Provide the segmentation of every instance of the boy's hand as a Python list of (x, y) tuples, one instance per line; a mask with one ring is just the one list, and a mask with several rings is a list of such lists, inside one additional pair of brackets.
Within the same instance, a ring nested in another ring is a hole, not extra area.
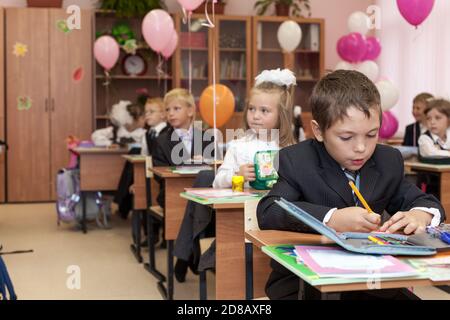
[(419, 233), (425, 232), (427, 226), (431, 223), (433, 216), (425, 211), (417, 210), (409, 210), (411, 211), (403, 212), (399, 211), (388, 220), (383, 225), (380, 229), (381, 232), (394, 233), (404, 228), (403, 232), (406, 234)]
[(245, 165), (241, 165), (239, 170), (238, 175), (243, 176), (245, 181), (255, 181), (256, 177), (254, 166), (253, 164), (243, 164)]
[(371, 232), (377, 230), (381, 221), (381, 217), (377, 214), (369, 213), (366, 209), (359, 207), (350, 207), (342, 209), (336, 210), (333, 214), (327, 225), (332, 228), (338, 232)]

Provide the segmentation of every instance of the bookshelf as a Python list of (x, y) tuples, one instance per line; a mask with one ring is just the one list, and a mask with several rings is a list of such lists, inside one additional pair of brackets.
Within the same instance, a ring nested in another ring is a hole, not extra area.
[[(297, 87), (295, 91), (294, 105), (301, 105), (304, 112), (311, 112), (308, 100), (315, 85), (325, 73), (324, 56), (324, 19), (311, 19), (288, 17), (275, 17), (259, 16), (253, 18), (253, 66), (252, 70), (253, 74), (253, 78), (262, 71), (266, 69), (283, 68), (289, 68), (296, 74), (297, 80)], [(297, 50), (292, 53), (286, 53), (282, 51), (277, 39), (277, 34), (280, 24), (288, 19), (295, 21), (299, 24), (302, 30), (302, 40)]]
[(147, 65), (146, 72), (138, 76), (131, 76), (124, 74), (123, 67), (123, 62), (127, 53), (121, 48), (119, 60), (115, 67), (110, 72), (110, 83), (108, 87), (104, 85), (106, 79), (102, 67), (96, 63), (94, 78), (95, 87), (94, 94), (94, 128), (97, 129), (107, 127), (110, 123), (108, 114), (112, 105), (121, 100), (127, 100), (135, 102), (137, 97), (136, 90), (146, 88), (151, 96), (158, 96), (163, 97), (166, 92), (173, 88), (174, 78), (173, 74), (174, 66), (174, 60), (170, 59), (163, 64), (163, 68), (169, 77), (164, 77), (158, 76), (156, 69), (159, 63), (159, 57), (146, 45), (141, 32), (142, 18), (118, 18), (113, 11), (95, 10), (95, 25), (93, 38), (95, 42), (97, 33), (111, 33), (112, 28), (119, 23), (125, 23), (129, 25), (140, 45), (136, 53), (143, 57)]

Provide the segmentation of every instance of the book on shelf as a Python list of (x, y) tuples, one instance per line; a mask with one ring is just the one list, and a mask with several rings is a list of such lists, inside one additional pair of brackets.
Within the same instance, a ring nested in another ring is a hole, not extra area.
[(222, 79), (232, 78), (233, 79), (244, 79), (246, 78), (246, 74), (245, 72), (246, 68), (245, 63), (245, 56), (246, 55), (242, 54), (239, 60), (226, 58), (222, 60), (221, 67), (220, 75)]

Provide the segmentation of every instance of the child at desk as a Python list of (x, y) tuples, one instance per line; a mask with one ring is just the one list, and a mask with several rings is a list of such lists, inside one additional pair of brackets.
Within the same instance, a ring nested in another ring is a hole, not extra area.
[[(153, 166), (174, 166), (191, 163), (191, 160), (197, 160), (202, 159), (203, 152), (207, 146), (211, 143), (210, 139), (203, 139), (203, 132), (194, 127), (195, 110), (196, 108), (194, 98), (186, 89), (177, 88), (168, 92), (164, 98), (164, 103), (167, 120), (171, 127), (165, 132), (159, 135), (156, 140), (152, 152)], [(160, 184), (160, 192), (157, 198), (158, 204), (164, 208), (164, 184), (155, 177)], [(194, 145), (198, 140), (202, 144), (199, 146)]]
[(109, 147), (118, 144), (138, 144), (140, 149), (140, 144), (145, 133), (144, 125), (145, 121), (143, 107), (137, 104), (133, 104), (128, 101), (121, 101), (113, 106), (110, 115), (110, 119), (112, 126), (94, 131), (91, 138), (95, 145), (101, 147)]
[[(194, 184), (194, 187), (209, 187), (213, 178), (212, 187), (217, 188), (231, 188), (233, 176), (238, 175), (243, 176), (247, 187), (249, 187), (248, 183), (255, 180), (255, 170), (253, 162), (256, 152), (274, 150), (294, 144), (295, 142), (291, 128), (293, 119), (292, 112), (293, 87), (296, 83), (296, 79), (292, 72), (286, 69), (282, 70), (263, 71), (256, 79), (255, 86), (250, 93), (249, 101), (244, 110), (244, 125), (245, 133), (241, 138), (230, 141), (223, 163), (218, 170), (214, 179), (213, 172), (209, 177), (209, 185), (206, 178), (204, 179), (205, 185)], [(198, 242), (200, 234), (206, 230), (214, 228), (211, 209), (189, 200), (185, 213), (182, 225), (175, 246), (174, 253), (178, 259), (175, 268), (175, 275), (178, 282), (183, 282), (189, 265), (195, 271), (199, 262), (199, 251)], [(199, 270), (203, 270), (213, 268), (215, 264), (215, 246), (213, 245), (200, 260)], [(207, 176), (207, 171), (202, 173)]]
[[(258, 203), (257, 214), (260, 228), (302, 232), (313, 232), (309, 228), (289, 215), (274, 202), (282, 197), (293, 203), (338, 232), (369, 232), (378, 230), (391, 233), (404, 229), (405, 234), (423, 232), (428, 225), (437, 226), (445, 217), (444, 209), (435, 197), (425, 194), (414, 185), (405, 180), (403, 160), (400, 153), (390, 146), (377, 145), (378, 133), (381, 122), (380, 94), (373, 83), (360, 72), (339, 70), (329, 74), (320, 80), (314, 89), (310, 101), (313, 119), (311, 123), (315, 138), (281, 150), (279, 157), (279, 179), (270, 192)], [(270, 299), (298, 299), (299, 281), (297, 277), (279, 264), (272, 261), (271, 265), (273, 270), (266, 286), (266, 293)], [(355, 181), (358, 188), (376, 214), (370, 213), (362, 207), (349, 186), (349, 181)], [(399, 298), (404, 297), (403, 293), (395, 290), (386, 291), (380, 293), (383, 297)], [(390, 219), (381, 225), (380, 215), (384, 211), (391, 215)], [(367, 297), (366, 292), (359, 292), (353, 296), (342, 295), (348, 298), (357, 298)], [(307, 297), (315, 296), (316, 291), (306, 285)]]
[(426, 116), (424, 112), (427, 106), (427, 100), (434, 98), (431, 94), (427, 93), (422, 93), (413, 98), (413, 108), (412, 113), (416, 121), (415, 123), (411, 124), (406, 127), (405, 132), (403, 143), (403, 146), (410, 146), (417, 147), (420, 135), (424, 133), (427, 129), (427, 123)]
[(419, 154), (423, 157), (441, 156), (450, 157), (450, 133), (449, 129), (450, 121), (449, 123), (450, 115), (450, 102), (443, 99), (437, 99), (429, 101), (427, 108), (425, 110), (425, 114), (427, 122), (427, 127), (429, 128), (425, 133), (421, 135), (418, 141), (419, 149)]
[(143, 137), (142, 142), (141, 154), (147, 156), (151, 155), (154, 148), (155, 142), (157, 137), (162, 134), (166, 132), (169, 128), (166, 122), (166, 116), (163, 99), (159, 98), (150, 98), (146, 101), (145, 108), (145, 117), (146, 125), (148, 129), (146, 133)]

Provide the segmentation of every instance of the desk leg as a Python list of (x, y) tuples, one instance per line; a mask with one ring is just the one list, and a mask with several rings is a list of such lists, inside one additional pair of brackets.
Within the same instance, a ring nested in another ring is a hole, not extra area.
[(81, 220), (82, 230), (85, 235), (87, 233), (86, 216), (86, 193), (82, 191), (81, 192), (82, 210), (82, 222)]
[(243, 209), (216, 209), (216, 300), (222, 300), (245, 299), (246, 295), (245, 260), (245, 245), (244, 222), (244, 216)]
[(153, 225), (154, 218), (150, 212), (148, 212), (147, 215), (147, 228), (148, 232), (147, 239), (149, 254), (149, 263), (144, 263), (144, 268), (151, 274), (159, 281), (161, 282), (166, 280), (166, 277), (156, 269), (155, 248), (155, 240), (153, 230), (154, 230)]
[(173, 255), (173, 251), (174, 241), (172, 240), (167, 240), (167, 244), (168, 264), (168, 278), (167, 282), (168, 288), (168, 300), (173, 300), (174, 286), (174, 274)]
[(142, 263), (143, 259), (142, 260), (141, 249), (141, 211), (137, 210), (133, 210), (132, 213), (132, 238), (133, 242), (130, 246), (130, 248), (135, 257), (138, 262), (138, 263)]
[(305, 287), (305, 281), (303, 279), (299, 278), (299, 285), (298, 300), (306, 300)]
[(450, 172), (441, 172), (440, 175), (440, 200), (443, 207), (446, 213), (446, 222), (448, 223), (450, 220), (449, 215), (450, 217)]
[(246, 271), (246, 300), (252, 300), (253, 298), (253, 247), (252, 243), (245, 243), (245, 249)]

